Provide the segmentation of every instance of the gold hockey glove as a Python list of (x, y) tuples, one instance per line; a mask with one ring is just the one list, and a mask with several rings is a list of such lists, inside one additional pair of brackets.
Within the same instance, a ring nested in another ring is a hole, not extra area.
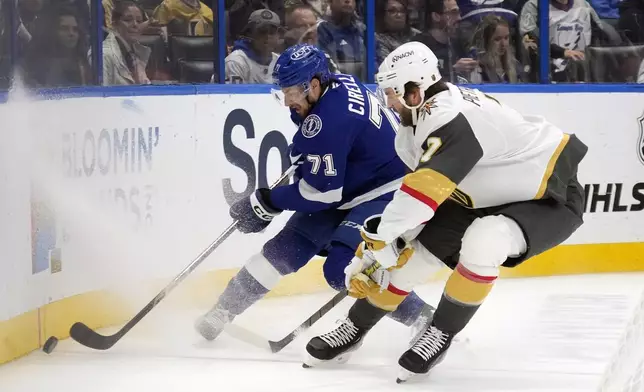
[(377, 296), (389, 287), (392, 270), (402, 267), (413, 253), (413, 249), (408, 248), (402, 252), (400, 257), (401, 263), (385, 269), (375, 258), (373, 252), (366, 248), (366, 243), (362, 242), (358, 248), (351, 262), (345, 269), (345, 284), (348, 290), (350, 296), (357, 298), (364, 298)]
[(381, 267), (369, 250), (365, 248), (365, 244), (363, 241), (358, 248), (355, 255), (348, 266), (344, 269), (345, 275), (345, 285), (350, 296), (361, 299), (369, 296), (381, 291), (389, 285), (389, 271)]
[[(364, 224), (361, 229), (360, 234), (364, 241), (365, 248), (369, 251), (382, 267), (387, 268), (399, 268), (405, 265), (414, 253), (414, 249), (405, 241), (400, 237), (388, 245), (377, 233), (378, 227), (381, 220), (381, 216), (373, 216), (366, 219)], [(357, 250), (360, 251), (362, 243)]]

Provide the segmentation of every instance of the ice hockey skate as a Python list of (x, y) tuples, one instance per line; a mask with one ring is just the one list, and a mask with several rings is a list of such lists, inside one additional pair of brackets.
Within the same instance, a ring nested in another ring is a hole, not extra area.
[(201, 317), (195, 322), (195, 328), (199, 334), (209, 341), (215, 340), (223, 331), (226, 325), (233, 321), (234, 317), (227, 310), (215, 305), (211, 310)]
[(425, 331), (431, 324), (433, 320), (434, 312), (436, 309), (432, 306), (426, 304), (421, 311), (421, 312), (416, 319), (410, 326), (410, 335), (411, 339), (409, 344), (412, 346), (415, 344)]
[(348, 317), (334, 330), (325, 334), (312, 338), (307, 345), (306, 348), (308, 354), (306, 359), (303, 364), (303, 368), (308, 368), (330, 361), (341, 364), (345, 363), (350, 359), (351, 353), (357, 350), (362, 344), (363, 338), (369, 330), (357, 327)]
[(416, 343), (400, 357), (398, 362), (401, 367), (396, 383), (401, 383), (405, 382), (414, 376), (428, 374), (429, 370), (441, 362), (450, 346), (453, 338), (453, 336), (438, 329), (432, 324), (425, 330)]

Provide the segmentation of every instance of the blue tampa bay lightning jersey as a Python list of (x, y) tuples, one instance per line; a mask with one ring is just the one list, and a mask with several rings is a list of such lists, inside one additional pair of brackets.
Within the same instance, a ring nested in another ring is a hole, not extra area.
[(329, 86), (304, 120), (299, 125), (292, 147), (294, 154), (301, 154), (302, 164), (298, 169), (299, 179), (293, 184), (276, 188), (271, 191), (270, 201), (276, 208), (304, 212), (313, 212), (329, 208), (348, 209), (398, 189), (406, 170), (404, 163), (398, 158), (394, 146), (395, 133), (398, 126), (398, 120), (391, 110), (384, 107), (373, 93), (349, 75), (335, 74)]

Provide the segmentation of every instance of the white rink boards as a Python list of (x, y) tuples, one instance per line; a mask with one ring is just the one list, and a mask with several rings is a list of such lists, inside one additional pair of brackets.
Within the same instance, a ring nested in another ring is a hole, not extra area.
[[(265, 92), (237, 94), (212, 88), (196, 94), (166, 96), (152, 86), (151, 96), (80, 97), (34, 101), (18, 95), (0, 107), (0, 118), (8, 119), (0, 125), (0, 247), (3, 251), (0, 263), (0, 364), (37, 350), (49, 335), (67, 336), (71, 324), (80, 320), (92, 327), (115, 325), (138, 311), (129, 292), (160, 284), (146, 299), (151, 298), (230, 223), (228, 208), (234, 199), (275, 179), (288, 165), (288, 144), (295, 130), (287, 111)], [(502, 269), (501, 278), (644, 270), (644, 113), (635, 93), (502, 93), (494, 95), (526, 114), (541, 114), (568, 132), (575, 132), (590, 148), (578, 175), (587, 196), (583, 226), (564, 244), (514, 269)], [(180, 288), (172, 296), (174, 300), (183, 291), (190, 304), (212, 302), (216, 292), (285, 222), (289, 214), (283, 214), (262, 234), (249, 235), (233, 234)], [(327, 287), (316, 259), (305, 277), (292, 278), (275, 293), (281, 295), (310, 293)], [(37, 111), (38, 116), (20, 115)], [(621, 113), (616, 118), (605, 113)]]
[[(374, 328), (359, 351), (342, 367), (302, 369), (301, 358), (310, 333), (302, 336), (280, 354), (270, 354), (225, 335), (213, 343), (203, 343), (192, 329), (193, 320), (203, 309), (175, 309), (163, 304), (112, 349), (102, 352), (87, 349), (70, 340), (62, 341), (52, 355), (36, 352), (0, 368), (0, 391), (5, 392), (166, 392), (239, 391), (260, 392), (417, 391), (595, 391), (608, 362), (614, 353), (624, 328), (643, 289), (643, 273), (500, 280), (485, 303), (448, 354), (444, 362), (433, 371), (430, 378), (403, 385), (395, 385), (398, 357), (406, 348), (410, 330), (386, 319)], [(319, 294), (264, 300), (235, 321), (270, 338), (281, 338), (331, 296), (332, 291)], [(314, 326), (312, 332), (326, 332), (344, 315), (352, 300), (346, 300)], [(425, 300), (435, 303), (439, 298), (444, 283), (436, 282), (422, 287), (418, 292)]]

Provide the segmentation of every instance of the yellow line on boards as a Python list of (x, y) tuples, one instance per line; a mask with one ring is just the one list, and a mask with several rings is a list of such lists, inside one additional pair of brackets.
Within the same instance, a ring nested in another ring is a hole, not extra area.
[[(108, 291), (95, 291), (77, 295), (54, 302), (6, 321), (0, 321), (0, 364), (11, 361), (39, 348), (48, 336), (54, 335), (61, 339), (67, 338), (70, 326), (77, 321), (83, 321), (91, 327), (96, 328), (118, 325), (131, 317), (138, 309), (134, 309), (125, 297)], [(559, 246), (532, 259), (515, 268), (502, 268), (501, 277), (506, 278), (533, 277), (572, 274), (607, 273), (644, 271), (644, 243), (616, 243), (614, 244), (592, 244)], [(229, 280), (237, 273), (238, 269), (227, 269), (210, 271), (196, 276), (178, 287), (164, 302), (171, 306), (175, 305), (205, 308), (212, 305)], [(320, 292), (328, 289), (322, 273), (322, 266), (324, 259), (316, 258), (298, 272), (284, 278), (268, 297), (273, 297)], [(149, 284), (149, 301), (162, 288), (167, 284), (167, 280), (159, 280)], [(430, 281), (445, 280), (451, 271), (446, 268), (430, 278)]]

